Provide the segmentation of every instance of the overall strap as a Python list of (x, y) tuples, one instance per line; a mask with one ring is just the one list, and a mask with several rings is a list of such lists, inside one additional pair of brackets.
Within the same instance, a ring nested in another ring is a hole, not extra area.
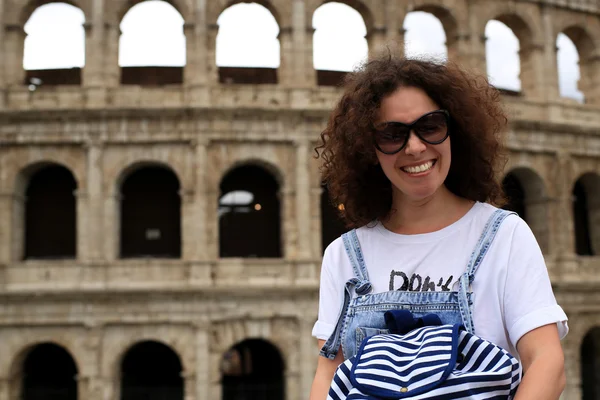
[(344, 288), (344, 296), (339, 316), (334, 330), (320, 351), (320, 355), (333, 360), (337, 354), (341, 344), (341, 334), (350, 302), (353, 296), (353, 291), (360, 296), (368, 294), (372, 289), (371, 283), (368, 280), (368, 274), (356, 232), (356, 230), (352, 230), (342, 235), (343, 243), (353, 269), (355, 276), (347, 281)]
[(490, 216), (478, 241), (472, 253), (465, 272), (461, 276), (459, 282), (459, 306), (464, 325), (468, 332), (474, 333), (474, 327), (472, 315), (472, 311), (469, 305), (467, 293), (471, 291), (471, 285), (474, 281), (475, 273), (483, 260), (497, 233), (501, 224), (507, 216), (516, 213), (498, 209)]
[(357, 295), (363, 295), (369, 293), (372, 288), (369, 279), (367, 269), (365, 264), (357, 234), (355, 229), (354, 229), (342, 235), (342, 237), (346, 253), (347, 254), (353, 269), (355, 276), (355, 278), (348, 282), (353, 282), (356, 287), (355, 291)]

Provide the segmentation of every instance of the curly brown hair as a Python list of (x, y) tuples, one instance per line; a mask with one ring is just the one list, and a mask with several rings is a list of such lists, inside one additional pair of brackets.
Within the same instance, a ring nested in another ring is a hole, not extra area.
[(391, 184), (378, 164), (373, 141), (374, 126), (382, 99), (402, 86), (420, 88), (441, 108), (449, 111), (452, 161), (445, 185), (451, 192), (461, 197), (476, 201), (488, 201), (497, 205), (504, 204), (504, 196), (499, 177), (506, 160), (501, 135), (507, 123), (507, 118), (501, 103), (500, 93), (482, 75), (469, 72), (453, 63), (444, 63), (427, 60), (408, 59), (390, 54), (386, 54), (370, 60), (356, 71), (348, 74), (344, 82), (344, 93), (330, 116), (326, 129), (320, 134), (322, 142), (316, 149), (317, 156), (323, 158), (322, 177), (334, 205), (343, 204), (342, 216), (348, 228), (357, 228), (377, 219), (383, 219), (390, 214), (392, 203), (392, 191)]

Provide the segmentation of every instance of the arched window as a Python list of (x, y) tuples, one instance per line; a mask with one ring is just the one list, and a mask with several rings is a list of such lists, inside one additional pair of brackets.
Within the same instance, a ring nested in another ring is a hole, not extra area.
[(180, 227), (181, 203), (179, 192), (180, 186), (179, 181), (175, 174), (169, 169), (157, 166), (145, 166), (131, 173), (124, 181), (121, 188), (121, 258), (142, 257), (179, 258), (181, 254), (181, 231)]
[(317, 80), (319, 85), (326, 86), (336, 86), (340, 84), (346, 72), (351, 71), (368, 57), (368, 45), (366, 37), (367, 29), (363, 18), (359, 12), (353, 8), (342, 3), (330, 2), (319, 7), (314, 13), (312, 23), (315, 30), (313, 38), (313, 61), (314, 67), (317, 71)]
[(259, 339), (247, 339), (237, 344), (224, 354), (221, 364), (223, 400), (236, 400), (242, 398), (246, 400), (285, 400), (284, 372), (285, 366), (279, 350), (269, 342)]
[(182, 365), (179, 357), (169, 346), (153, 341), (146, 341), (134, 345), (126, 352), (121, 365), (121, 400), (184, 400), (184, 384), (182, 376)]
[(24, 53), (23, 66), (26, 72), (26, 84), (30, 86), (30, 90), (35, 90), (38, 86), (72, 84), (77, 85), (81, 83), (81, 70), (85, 63), (85, 34), (84, 30), (85, 16), (82, 10), (66, 3), (56, 2), (40, 6), (33, 13), (23, 28), (27, 35), (24, 45)]
[(500, 89), (503, 89), (509, 92), (521, 92), (521, 82), (520, 77), (521, 65), (519, 53), (520, 47), (519, 40), (512, 30), (504, 23), (497, 20), (490, 20), (487, 24), (485, 29), (486, 47), (487, 72), (491, 83)]
[(63, 348), (57, 345), (49, 343), (45, 343), (36, 346), (28, 353), (23, 364), (22, 379), (22, 391), (20, 399), (25, 400), (51, 400), (55, 399), (68, 400), (75, 400), (78, 398), (77, 383), (77, 367), (71, 355)]
[(218, 206), (220, 257), (272, 257), (277, 258), (282, 256), (281, 248), (279, 186), (273, 176), (262, 168), (257, 166), (249, 165), (236, 168), (228, 173), (223, 179), (220, 186), (221, 193)]
[(580, 367), (581, 375), (581, 380), (582, 400), (597, 400), (600, 396), (600, 327), (595, 327), (586, 334), (581, 345), (580, 352), (581, 363)]
[(335, 206), (331, 203), (326, 185), (322, 187), (321, 202), (321, 215), (322, 251), (324, 252), (328, 245), (348, 230), (340, 216), (344, 209), (343, 203)]
[(525, 168), (516, 168), (508, 173), (503, 180), (503, 186), (504, 190), (510, 202), (504, 208), (518, 213), (522, 219), (524, 219), (532, 230), (541, 249), (545, 254), (549, 248), (548, 207), (548, 200), (544, 183), (542, 179), (532, 170)]
[(246, 84), (277, 83), (277, 69), (280, 65), (279, 25), (269, 10), (263, 6), (256, 3), (248, 4), (235, 4), (223, 11), (217, 21), (219, 31), (216, 40), (216, 63), (219, 68), (219, 78), (221, 83), (237, 83)]
[(573, 210), (576, 252), (579, 255), (597, 255), (600, 251), (600, 176), (594, 173), (587, 173), (578, 179), (573, 188)]
[(580, 79), (579, 56), (576, 48), (572, 40), (567, 35), (560, 33), (557, 37), (556, 45), (557, 49), (557, 59), (559, 82), (559, 91), (561, 97), (571, 98), (583, 103), (584, 98), (583, 93), (578, 90), (578, 83)]
[(25, 238), (24, 259), (47, 259), (76, 258), (76, 193), (77, 185), (75, 179), (70, 171), (64, 167), (57, 165), (48, 165), (35, 172), (31, 177), (25, 192)]
[(448, 51), (446, 45), (446, 35), (442, 23), (436, 16), (431, 13), (422, 11), (415, 11), (407, 14), (403, 25), (405, 32), (404, 40), (405, 44), (405, 54), (407, 58), (420, 58), (433, 59), (439, 61), (446, 61), (448, 57)]
[(120, 25), (122, 33), (119, 44), (119, 64), (122, 68), (121, 83), (126, 84), (149, 85), (182, 84), (183, 80), (183, 68), (186, 63), (186, 38), (183, 30), (184, 20), (180, 13), (171, 5), (165, 1), (159, 0), (147, 0), (132, 7), (125, 15)]

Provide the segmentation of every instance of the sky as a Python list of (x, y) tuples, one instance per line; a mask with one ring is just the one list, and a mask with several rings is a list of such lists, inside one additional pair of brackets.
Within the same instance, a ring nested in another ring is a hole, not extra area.
[[(186, 58), (182, 16), (169, 4), (160, 0), (149, 0), (132, 7), (122, 20), (119, 47), (119, 65), (124, 66), (185, 66)], [(23, 64), (25, 69), (42, 69), (83, 67), (85, 63), (84, 35), (83, 26), (85, 16), (81, 10), (65, 3), (51, 3), (36, 9), (24, 27), (27, 34)], [(216, 60), (218, 66), (278, 67), (280, 62), (279, 28), (275, 19), (266, 8), (257, 4), (239, 3), (225, 10), (217, 21), (219, 26)], [(368, 49), (365, 24), (359, 12), (341, 3), (327, 3), (316, 10), (312, 21), (315, 32), (313, 40), (314, 66), (318, 69), (349, 71), (365, 59)], [(518, 40), (507, 26), (497, 21), (489, 21), (486, 27), (486, 56), (490, 81), (498, 87), (513, 90), (520, 90), (519, 71)], [(423, 12), (412, 12), (404, 20), (406, 55), (446, 59), (445, 35), (441, 22), (431, 14)], [(582, 101), (583, 95), (576, 90), (579, 77), (578, 56), (575, 46), (567, 36), (560, 34), (557, 38), (559, 77), (559, 87), (562, 96)]]

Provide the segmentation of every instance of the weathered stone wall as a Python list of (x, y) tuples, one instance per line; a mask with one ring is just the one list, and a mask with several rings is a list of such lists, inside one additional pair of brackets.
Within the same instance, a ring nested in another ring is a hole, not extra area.
[[(231, 1), (172, 0), (186, 21), (187, 57), (183, 84), (162, 87), (120, 86), (118, 55), (119, 20), (136, 1), (114, 0), (71, 1), (86, 14), (86, 62), (81, 86), (46, 86), (30, 92), (23, 82), (23, 25), (40, 1), (0, 0), (0, 41), (3, 51), (0, 63), (0, 301), (0, 400), (16, 400), (25, 351), (38, 343), (55, 342), (69, 351), (78, 366), (81, 399), (108, 400), (118, 399), (120, 359), (132, 344), (149, 338), (169, 345), (181, 357), (184, 373), (186, 400), (219, 398), (219, 359), (230, 346), (246, 338), (264, 338), (277, 346), (285, 359), (287, 400), (306, 399), (316, 364), (316, 341), (309, 336), (317, 313), (320, 255), (320, 178), (312, 150), (340, 91), (336, 88), (317, 86), (312, 61), (312, 12), (323, 3), (319, 0), (289, 0), (259, 1), (270, 9), (280, 26), (281, 62), (278, 85), (219, 85), (215, 56), (216, 19)], [(596, 1), (417, 0), (407, 1), (347, 1), (364, 16), (371, 52), (390, 42), (399, 47), (403, 41), (402, 20), (409, 11), (425, 10), (439, 17), (447, 34), (449, 58), (485, 71), (485, 22), (496, 17), (511, 27), (521, 42), (522, 94), (504, 97), (512, 116), (507, 145), (512, 153), (507, 171), (516, 171), (531, 194), (527, 207), (531, 225), (545, 253), (557, 298), (570, 317), (571, 332), (564, 343), (569, 381), (563, 399), (580, 399), (580, 345), (587, 331), (600, 324), (600, 257), (575, 255), (572, 197), (574, 183), (586, 173), (600, 174), (600, 20)], [(177, 260), (119, 259), (118, 187), (127, 172), (147, 162), (169, 166), (181, 183), (182, 257)], [(257, 162), (273, 173), (280, 185), (283, 257), (276, 259), (219, 259), (217, 206), (220, 180), (233, 166)], [(23, 260), (23, 195), (29, 177), (39, 163), (55, 162), (71, 170), (77, 182), (77, 258), (69, 261)], [(558, 32), (566, 32), (579, 49), (582, 72), (580, 87), (586, 98), (585, 105), (559, 98), (555, 43)], [(590, 202), (600, 202), (600, 191), (590, 192)]]

